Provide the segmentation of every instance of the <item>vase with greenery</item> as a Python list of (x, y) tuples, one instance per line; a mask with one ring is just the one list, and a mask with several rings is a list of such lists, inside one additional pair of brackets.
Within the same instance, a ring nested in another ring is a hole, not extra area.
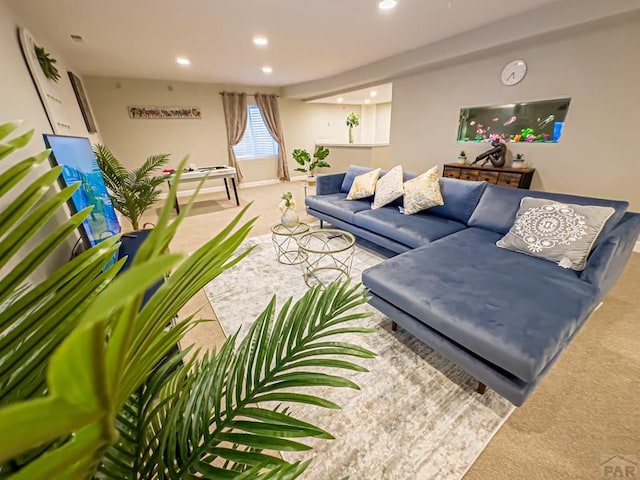
[(459, 152), (458, 159), (458, 163), (461, 164), (466, 164), (467, 162), (467, 156), (465, 151), (463, 150)]
[(327, 168), (331, 166), (325, 160), (330, 153), (329, 149), (323, 146), (318, 146), (312, 157), (306, 150), (300, 149), (295, 149), (292, 154), (294, 159), (300, 166), (294, 170), (296, 171), (306, 173), (308, 183), (315, 183), (315, 175), (314, 173), (316, 168)]
[(359, 126), (360, 122), (360, 118), (361, 118), (359, 114), (355, 112), (350, 112), (347, 117), (346, 122), (346, 124), (349, 128), (349, 143), (352, 144), (353, 142), (353, 128)]
[(105, 145), (98, 144), (93, 148), (97, 161), (110, 194), (113, 205), (120, 213), (129, 220), (134, 231), (140, 230), (140, 220), (145, 211), (157, 202), (161, 192), (159, 187), (165, 180), (163, 176), (152, 176), (169, 161), (169, 154), (163, 154), (153, 155), (147, 158), (143, 165), (131, 171), (127, 170)]
[[(361, 286), (343, 282), (330, 285), (324, 292), (314, 287), (297, 302), (286, 301), (277, 315), (275, 297), (241, 340), (234, 333), (220, 349), (200, 354), (189, 349), (166, 355), (201, 320), (177, 315), (188, 300), (214, 278), (250, 254), (251, 247), (238, 255), (234, 253), (248, 234), (255, 219), (239, 224), (247, 206), (227, 227), (190, 255), (168, 253), (168, 246), (193, 203), (201, 184), (185, 209), (172, 221), (170, 200), (161, 211), (156, 228), (150, 233), (126, 271), (120, 272), (125, 258), (107, 267), (118, 248), (118, 236), (106, 239), (53, 271), (42, 283), (29, 284), (29, 277), (60, 247), (90, 213), (90, 208), (78, 212), (51, 230), (41, 231), (45, 223), (62, 208), (79, 184), (54, 192), (62, 167), (36, 168), (48, 160), (49, 150), (8, 165), (2, 161), (29, 142), (33, 131), (7, 139), (20, 125), (13, 123), (0, 125), (0, 218), (0, 268), (4, 269), (0, 287), (0, 469), (3, 478), (16, 480), (75, 479), (179, 479), (191, 478), (251, 480), (296, 479), (307, 469), (308, 462), (289, 463), (274, 452), (308, 450), (303, 437), (332, 438), (324, 429), (293, 417), (284, 405), (293, 402), (334, 409), (339, 406), (309, 391), (295, 393), (288, 388), (322, 386), (358, 388), (353, 382), (325, 368), (366, 371), (348, 358), (372, 358), (373, 353), (357, 345), (335, 339), (334, 335), (349, 332), (360, 334), (373, 330), (349, 323), (367, 316), (351, 310), (367, 301)], [(146, 303), (142, 300), (147, 289), (165, 276), (166, 271), (173, 271)], [(183, 161), (169, 196), (176, 193)], [(26, 243), (33, 247), (22, 255)]]
[(299, 223), (299, 217), (295, 209), (296, 207), (296, 203), (291, 192), (286, 192), (281, 196), (281, 201), (279, 205), (279, 209), (281, 212), (281, 224), (290, 229), (296, 227)]

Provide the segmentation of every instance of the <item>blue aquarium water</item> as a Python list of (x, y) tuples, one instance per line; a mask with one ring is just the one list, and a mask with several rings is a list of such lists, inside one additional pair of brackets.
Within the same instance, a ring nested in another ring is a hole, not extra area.
[(461, 108), (460, 113), (458, 135), (457, 140), (463, 142), (488, 142), (499, 141), (505, 143), (516, 142), (539, 143), (555, 143), (559, 142), (570, 104), (571, 98), (558, 99), (532, 102), (525, 102), (501, 105)]

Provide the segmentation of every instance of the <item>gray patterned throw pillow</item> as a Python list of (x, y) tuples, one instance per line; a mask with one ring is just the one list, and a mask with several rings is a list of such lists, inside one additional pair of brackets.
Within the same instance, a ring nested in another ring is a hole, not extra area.
[(585, 267), (588, 256), (599, 234), (614, 211), (612, 207), (589, 206), (560, 203), (545, 199), (524, 197), (514, 223), (509, 232), (495, 244), (500, 247), (556, 262), (562, 267), (582, 271)]

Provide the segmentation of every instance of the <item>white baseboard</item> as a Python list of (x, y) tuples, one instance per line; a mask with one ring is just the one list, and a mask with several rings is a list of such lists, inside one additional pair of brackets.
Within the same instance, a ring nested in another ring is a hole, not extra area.
[(640, 253), (640, 241), (637, 241), (634, 246), (633, 251), (637, 253)]
[[(243, 189), (252, 188), (276, 184), (281, 183), (279, 179), (271, 179), (267, 180), (257, 181), (254, 182), (240, 183), (238, 189)], [(214, 187), (206, 187), (201, 189), (199, 193), (206, 193), (225, 192), (225, 186), (216, 186)], [(195, 188), (190, 190), (181, 190), (177, 192), (177, 197), (191, 197), (195, 192)], [(166, 199), (168, 195), (168, 192), (164, 192), (158, 197), (161, 199)], [(229, 190), (232, 195), (232, 186), (229, 181)]]

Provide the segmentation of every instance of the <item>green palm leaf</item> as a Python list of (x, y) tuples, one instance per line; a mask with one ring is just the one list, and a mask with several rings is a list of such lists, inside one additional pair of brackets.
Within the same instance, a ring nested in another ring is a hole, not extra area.
[[(336, 375), (296, 371), (296, 358), (303, 353), (313, 354), (318, 340), (335, 325), (368, 316), (363, 313), (344, 316), (345, 311), (366, 302), (361, 286), (338, 282), (323, 292), (318, 288), (311, 290), (296, 303), (287, 302), (276, 319), (274, 300), (254, 323), (234, 355), (235, 336), (228, 340), (220, 353), (207, 357), (200, 368), (190, 373), (194, 378), (193, 387), (181, 400), (174, 416), (169, 423), (162, 443), (167, 446), (162, 455), (172, 478), (182, 478), (195, 470), (208, 477), (202, 463), (210, 464), (217, 457), (240, 462), (247, 468), (263, 460), (264, 453), (254, 454), (249, 449), (295, 451), (309, 449), (306, 445), (290, 438), (307, 437), (331, 438), (330, 434), (319, 428), (283, 414), (256, 407), (257, 400), (273, 394), (272, 399), (290, 402), (309, 403), (308, 395), (281, 391), (286, 388), (322, 386), (358, 388), (354, 382)], [(314, 359), (317, 366), (353, 370), (353, 365), (336, 363), (334, 359), (324, 362), (324, 349)], [(372, 358), (374, 354), (358, 346), (345, 343), (330, 353), (341, 355), (340, 349), (348, 348), (359, 352), (363, 357)], [(232, 450), (243, 451), (234, 456), (220, 449), (229, 444), (237, 446)]]
[(134, 178), (138, 181), (149, 177), (150, 174), (155, 172), (168, 163), (169, 159), (169, 154), (156, 154), (158, 155), (153, 155), (147, 158), (143, 165), (133, 170)]

